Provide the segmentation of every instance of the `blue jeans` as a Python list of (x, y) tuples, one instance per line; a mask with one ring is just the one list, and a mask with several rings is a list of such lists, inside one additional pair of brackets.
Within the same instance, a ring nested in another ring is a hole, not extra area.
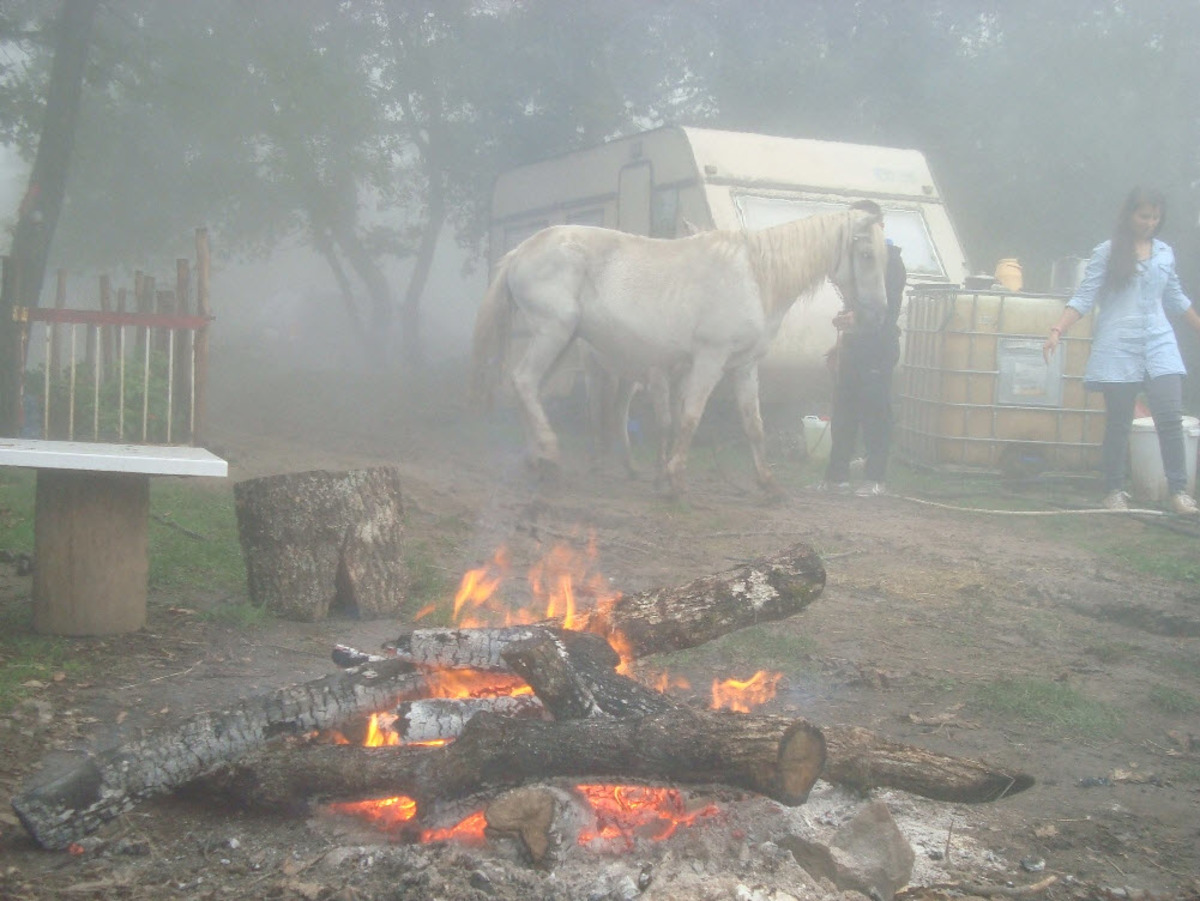
[(1137, 395), (1144, 389), (1158, 436), (1163, 467), (1170, 493), (1185, 491), (1187, 482), (1185, 442), (1182, 427), (1182, 375), (1167, 375), (1139, 382), (1111, 382), (1097, 384), (1105, 398), (1106, 417), (1102, 453), (1102, 470), (1107, 491), (1123, 490), (1125, 483), (1129, 440)]

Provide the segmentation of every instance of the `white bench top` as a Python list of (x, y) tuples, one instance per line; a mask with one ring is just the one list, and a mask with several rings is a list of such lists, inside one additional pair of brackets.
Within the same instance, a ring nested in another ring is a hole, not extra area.
[(125, 445), (116, 444), (0, 438), (0, 465), (20, 467), (159, 475), (227, 477), (228, 463), (203, 448), (184, 446)]

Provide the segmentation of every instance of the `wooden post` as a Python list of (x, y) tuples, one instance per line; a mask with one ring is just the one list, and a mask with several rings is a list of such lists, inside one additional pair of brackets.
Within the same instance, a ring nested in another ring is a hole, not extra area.
[[(115, 342), (114, 327), (107, 326), (102, 329), (101, 349), (102, 353), (101, 368), (103, 373), (109, 373), (113, 364)], [(102, 312), (111, 312), (113, 302), (111, 277), (104, 273), (100, 278), (99, 286), (100, 292), (99, 301)]]
[(148, 564), (149, 477), (145, 474), (42, 469), (38, 471), (35, 507), (35, 566), (33, 582), (34, 629), (41, 633), (76, 636), (114, 634), (134, 631), (145, 625)]
[[(193, 444), (202, 443), (206, 408), (208, 354), (209, 350), (209, 329), (206, 324), (196, 335), (195, 354), (195, 367)], [(211, 270), (210, 253), (207, 229), (199, 227), (196, 231), (196, 262), (197, 274), (196, 315), (211, 318), (209, 287)]]
[[(174, 345), (175, 377), (173, 387), (173, 408), (176, 412), (175, 418), (179, 425), (184, 441), (190, 443), (194, 440), (189, 427), (191, 420), (192, 374), (191, 332), (181, 329), (174, 333)], [(178, 312), (182, 315), (187, 315), (191, 312), (190, 291), (190, 261), (184, 257), (176, 260), (176, 285), (175, 294)]]
[[(61, 336), (58, 323), (51, 323), (47, 327), (51, 329), (50, 354), (46, 362), (52, 379), (58, 375), (61, 368)], [(55, 309), (65, 309), (66, 293), (66, 270), (61, 268), (57, 270), (56, 292), (54, 305)]]

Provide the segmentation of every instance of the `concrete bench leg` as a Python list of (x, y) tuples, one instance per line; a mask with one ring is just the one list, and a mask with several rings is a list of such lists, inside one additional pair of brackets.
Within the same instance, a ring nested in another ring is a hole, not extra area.
[(127, 633), (142, 628), (146, 620), (148, 557), (149, 475), (137, 474), (42, 469), (37, 476), (35, 524), (35, 569), (33, 581), (34, 630), (49, 634), (79, 636)]

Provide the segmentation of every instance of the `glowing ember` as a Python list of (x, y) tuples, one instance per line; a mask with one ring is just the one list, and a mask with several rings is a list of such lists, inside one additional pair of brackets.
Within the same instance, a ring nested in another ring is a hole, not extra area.
[(356, 817), (378, 825), (386, 830), (401, 826), (409, 822), (416, 816), (417, 806), (414, 800), (404, 795), (385, 799), (354, 802), (332, 803), (329, 808), (336, 813)]
[(782, 674), (759, 671), (749, 679), (744, 681), (733, 679), (723, 680), (714, 680), (712, 687), (712, 709), (726, 708), (736, 712), (746, 713), (774, 697)]
[(454, 841), (465, 844), (483, 844), (485, 837), (484, 831), (486, 826), (485, 815), (481, 810), (465, 818), (453, 827), (446, 829), (430, 829), (421, 831), (421, 843), (449, 841)]
[(493, 673), (468, 669), (437, 668), (429, 671), (426, 677), (429, 688), (429, 696), (443, 698), (474, 698), (512, 696), (532, 693), (532, 689), (518, 676), (504, 673)]
[(621, 840), (631, 846), (635, 837), (642, 836), (658, 841), (668, 838), (681, 826), (691, 825), (696, 821), (716, 814), (720, 810), (711, 803), (698, 810), (688, 811), (682, 796), (676, 789), (623, 785), (585, 784), (576, 788), (592, 807), (596, 817), (596, 831), (583, 831), (578, 840), (581, 846), (599, 840)]

